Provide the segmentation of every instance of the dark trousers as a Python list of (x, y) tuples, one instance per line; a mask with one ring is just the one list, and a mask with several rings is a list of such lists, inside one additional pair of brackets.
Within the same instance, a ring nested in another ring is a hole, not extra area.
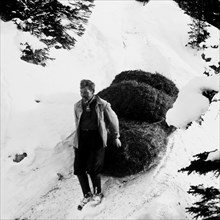
[(87, 176), (88, 173), (90, 177), (92, 182), (93, 188), (93, 192), (96, 193), (100, 193), (101, 191), (101, 179), (100, 174), (103, 168), (104, 162), (104, 158), (105, 150), (103, 146), (102, 140), (98, 131), (99, 130), (94, 130), (96, 131), (80, 131), (79, 138), (79, 145), (78, 149), (75, 149), (74, 173), (78, 178), (84, 196), (85, 196), (90, 192), (91, 192), (89, 184), (88, 175)]
[[(87, 197), (90, 192), (91, 194), (91, 189), (90, 189), (88, 176), (86, 173), (82, 175), (77, 175), (79, 181), (84, 197)], [(92, 182), (93, 188), (93, 193), (96, 194), (101, 193), (102, 189), (101, 188), (101, 178), (99, 174), (95, 175), (91, 175), (90, 173), (89, 177), (90, 176)]]

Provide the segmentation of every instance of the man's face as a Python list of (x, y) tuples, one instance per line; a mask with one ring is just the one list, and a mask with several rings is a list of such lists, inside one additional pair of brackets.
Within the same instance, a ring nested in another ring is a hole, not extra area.
[(88, 88), (89, 87), (83, 87), (85, 88), (81, 88), (80, 91), (81, 96), (83, 100), (83, 101), (87, 101), (91, 99), (93, 95), (93, 91)]

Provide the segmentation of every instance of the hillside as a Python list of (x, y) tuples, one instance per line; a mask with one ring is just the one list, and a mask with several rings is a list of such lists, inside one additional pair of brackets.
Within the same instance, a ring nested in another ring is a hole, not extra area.
[[(1, 78), (1, 190), (1, 219), (27, 219), (71, 219), (75, 218), (114, 219), (122, 218), (133, 219), (167, 219), (190, 218), (184, 211), (186, 206), (190, 205), (193, 200), (186, 192), (192, 182), (201, 182), (201, 177), (195, 176), (188, 176), (176, 171), (188, 164), (193, 155), (199, 152), (219, 148), (219, 102), (213, 103), (209, 109), (202, 125), (195, 123), (187, 130), (178, 129), (170, 138), (166, 154), (160, 164), (148, 173), (143, 173), (123, 179), (105, 177), (103, 181), (107, 196), (103, 204), (94, 210), (88, 209), (84, 212), (78, 213), (75, 207), (81, 196), (76, 177), (72, 175), (73, 151), (66, 142), (67, 137), (74, 131), (73, 105), (79, 98), (79, 81), (84, 78), (91, 78), (96, 84), (96, 92), (108, 87), (116, 75), (123, 71), (139, 69), (148, 72), (159, 72), (174, 82), (179, 89), (196, 76), (202, 76), (207, 65), (217, 65), (218, 59), (218, 50), (209, 46), (218, 44), (219, 30), (213, 27), (209, 28), (211, 36), (206, 43), (209, 47), (203, 51), (197, 51), (185, 46), (187, 43), (190, 18), (172, 1), (163, 1), (151, 0), (147, 5), (134, 1), (97, 1), (90, 18), (84, 35), (78, 39), (75, 48), (70, 51), (60, 50), (53, 50), (51, 55), (57, 58), (49, 63), (47, 67), (38, 66), (27, 63), (19, 59), (20, 42), (30, 41), (37, 49), (39, 42), (34, 38), (17, 30), (11, 22), (1, 22)], [(24, 153), (28, 156), (18, 163), (13, 161), (16, 155)], [(218, 184), (210, 175), (202, 178), (205, 183)], [(207, 64), (201, 57), (202, 52), (213, 59)], [(63, 181), (59, 180), (58, 172), (64, 176)]]

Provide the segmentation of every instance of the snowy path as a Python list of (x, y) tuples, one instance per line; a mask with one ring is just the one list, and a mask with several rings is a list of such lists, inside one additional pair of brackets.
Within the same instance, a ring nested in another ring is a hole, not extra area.
[[(20, 219), (76, 219), (91, 218), (95, 217), (101, 219), (108, 217), (109, 218), (113, 218), (117, 216), (125, 217), (128, 213), (132, 213), (137, 206), (142, 204), (141, 199), (135, 201), (135, 204), (132, 204), (134, 197), (134, 192), (140, 199), (143, 195), (142, 190), (139, 190), (140, 188), (146, 185), (145, 181), (141, 181), (143, 185), (138, 184), (138, 189), (136, 182), (144, 178), (141, 176), (134, 180), (129, 180), (128, 178), (118, 179), (107, 177), (103, 177), (102, 183), (103, 187), (106, 197), (101, 205), (96, 208), (85, 207), (83, 212), (79, 212), (76, 208), (78, 203), (82, 195), (79, 186), (77, 178), (74, 176), (72, 176), (68, 179), (64, 179), (58, 182), (48, 193), (41, 197), (39, 201), (34, 204), (29, 210), (20, 217)], [(123, 208), (119, 208), (120, 204), (123, 204)], [(125, 200), (127, 202), (125, 205)], [(106, 205), (108, 208), (106, 209)]]
[[(173, 162), (172, 156), (176, 157), (171, 146), (168, 149), (167, 155), (163, 159), (159, 165), (148, 172), (125, 178), (119, 178), (103, 177), (102, 182), (105, 198), (102, 203), (102, 204), (94, 208), (88, 206), (83, 209), (83, 211), (77, 211), (76, 207), (82, 195), (77, 178), (73, 175), (58, 182), (56, 186), (52, 189), (37, 202), (25, 213), (19, 219), (28, 219), (33, 220), (48, 219), (147, 219), (177, 219), (179, 218), (186, 219), (184, 209), (188, 202), (186, 194), (186, 190), (182, 188), (181, 179), (178, 179), (176, 171), (172, 173), (172, 166), (175, 170), (174, 160)], [(171, 167), (168, 170), (167, 167)]]

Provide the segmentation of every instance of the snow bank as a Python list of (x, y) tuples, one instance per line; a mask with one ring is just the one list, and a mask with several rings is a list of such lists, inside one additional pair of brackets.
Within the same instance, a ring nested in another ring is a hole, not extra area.
[[(68, 134), (72, 133), (74, 129), (72, 116), (73, 106), (72, 100), (73, 96), (72, 94), (61, 94), (50, 97), (40, 97), (40, 102), (35, 104), (39, 106), (36, 109), (25, 112), (17, 112), (16, 114), (12, 114), (7, 124), (7, 128), (6, 137), (1, 156), (1, 187), (3, 188), (1, 196), (2, 206), (1, 217), (5, 219), (18, 217), (19, 213), (30, 207), (30, 204), (41, 195), (50, 189), (52, 185), (54, 185), (58, 179), (57, 173), (61, 173), (63, 176), (67, 175), (73, 164), (73, 150), (65, 141)], [(26, 152), (27, 156), (22, 161), (18, 162), (14, 161), (16, 155), (22, 154)], [(13, 212), (9, 211), (13, 206)]]
[(219, 86), (219, 75), (213, 75), (215, 76), (205, 77), (197, 77), (193, 79), (185, 86), (181, 89), (178, 95), (178, 97), (173, 105), (173, 109), (172, 107), (167, 113), (166, 116), (166, 120), (168, 124), (168, 125), (172, 125), (178, 128), (185, 128), (190, 122), (198, 120), (201, 115), (205, 113), (208, 109), (210, 104), (208, 98), (205, 97), (202, 93), (205, 91), (210, 90), (219, 91), (220, 87)]
[(219, 150), (215, 152), (211, 152), (207, 158), (206, 160), (211, 160), (212, 161), (216, 160), (220, 160), (220, 151)]
[[(193, 173), (189, 175), (185, 173), (179, 173), (178, 170), (188, 166), (193, 159), (196, 159), (192, 156), (205, 151), (212, 151), (219, 148), (219, 134), (220, 130), (219, 119), (219, 103), (212, 103), (209, 109), (204, 116), (204, 120), (202, 124), (194, 123), (186, 130), (178, 129), (172, 136), (169, 141), (167, 154), (154, 171), (154, 178), (152, 182), (153, 187), (149, 184), (146, 190), (153, 188), (143, 205), (132, 214), (128, 219), (192, 219), (193, 216), (186, 212), (185, 208), (192, 206), (192, 203), (196, 202), (200, 199), (187, 193), (191, 185), (195, 185), (204, 184), (204, 186), (219, 188), (219, 179), (217, 178), (211, 173), (202, 176), (198, 174)], [(206, 160), (214, 160), (219, 159), (219, 151), (212, 152)], [(154, 195), (153, 200), (151, 197), (152, 193)]]

